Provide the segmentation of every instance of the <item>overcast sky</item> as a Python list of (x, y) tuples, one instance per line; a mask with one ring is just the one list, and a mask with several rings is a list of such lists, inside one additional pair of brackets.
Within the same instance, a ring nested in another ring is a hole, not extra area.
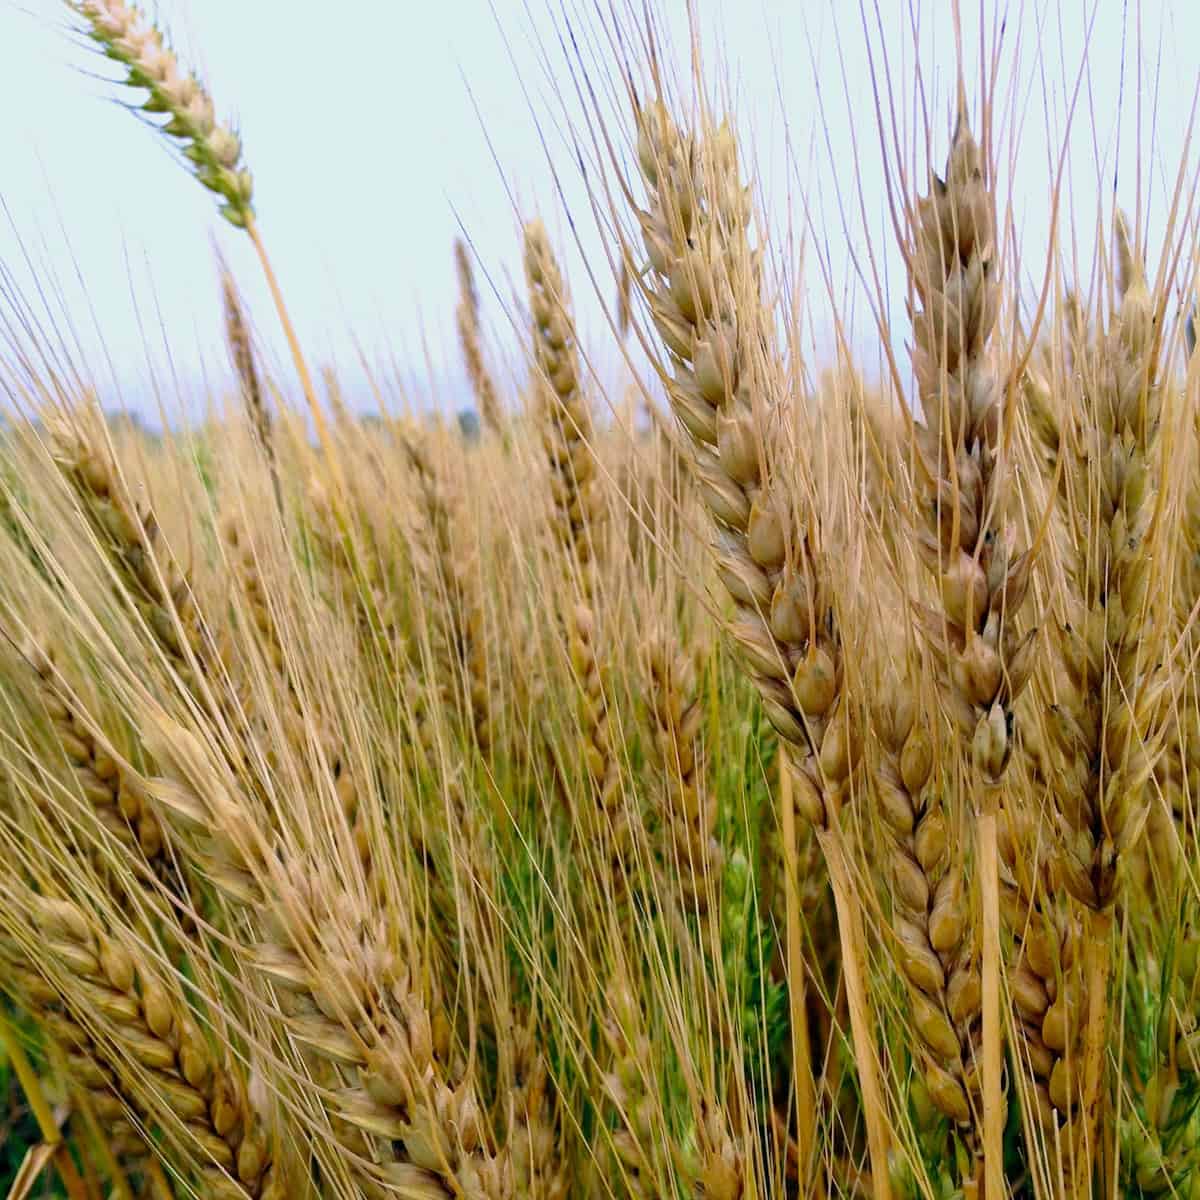
[[(574, 92), (581, 60), (611, 116), (613, 49), (604, 45), (606, 0), (338, 0), (160, 0), (150, 8), (210, 84), (218, 110), (238, 123), (255, 180), (258, 218), (311, 360), (339, 366), (357, 403), (371, 407), (357, 355), (452, 409), (465, 402), (452, 324), (456, 290), (450, 249), (461, 224), (478, 253), (489, 336), (497, 356), (517, 347), (513, 293), (520, 288), (519, 217), (539, 212), (560, 241), (586, 340), (599, 362), (616, 362), (602, 306), (613, 292), (579, 166), (570, 151), (565, 124), (582, 113)], [(66, 5), (56, 0), (0, 0), (0, 112), (4, 112), (0, 257), (28, 301), (44, 291), (109, 403), (155, 407), (155, 386), (168, 409), (197, 405), (228, 382), (212, 247), (214, 237), (244, 286), (262, 343), (289, 387), (272, 313), (245, 238), (219, 220), (211, 196), (188, 178), (165, 144), (120, 107), (113, 66), (90, 51)], [(810, 0), (701, 0), (703, 50), (714, 93), (725, 96), (754, 159), (756, 184), (776, 230), (809, 231), (805, 272), (816, 358), (829, 343), (823, 257), (863, 358), (875, 355), (870, 314), (854, 276), (875, 248), (891, 315), (902, 325), (903, 291), (891, 245), (868, 54), (881, 80), (884, 49), (905, 143), (915, 138), (913, 19), (898, 2), (828, 4)], [(1047, 187), (1073, 89), (1090, 49), (1069, 141), (1070, 205), (1084, 234), (1077, 255), (1088, 269), (1097, 204), (1140, 208), (1153, 256), (1180, 161), (1200, 63), (1200, 20), (1195, 3), (1063, 2), (983, 6), (990, 33), (1006, 18), (1000, 61), (1001, 124), (1019, 132), (1006, 146), (1001, 185), (1011, 189), (1025, 276), (1041, 266), (1049, 230)], [(949, 2), (921, 5), (916, 16), (922, 76), (938, 161), (948, 138), (955, 65)], [(681, 63), (687, 47), (685, 0), (658, 0)], [(969, 83), (978, 86), (978, 6), (963, 0)], [(790, 262), (798, 250), (778, 237), (774, 249)], [(1140, 128), (1143, 189), (1136, 187)]]

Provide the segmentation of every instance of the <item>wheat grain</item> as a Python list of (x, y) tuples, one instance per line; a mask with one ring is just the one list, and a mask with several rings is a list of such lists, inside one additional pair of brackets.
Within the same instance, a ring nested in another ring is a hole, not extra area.
[(555, 513), (554, 533), (565, 550), (583, 596), (590, 599), (595, 592), (599, 526), (604, 510), (593, 443), (595, 438), (589, 401), (582, 387), (581, 364), (564, 282), (543, 224), (531, 220), (524, 229), (524, 262), (533, 326), (533, 356), (536, 373), (534, 388), (543, 444), (551, 469), (550, 487)]
[(31, 896), (10, 896), (10, 902), (28, 912), (41, 939), (39, 962), (44, 961), (59, 1009), (50, 1008), (43, 1017), (63, 1044), (81, 1053), (85, 1085), (93, 1091), (95, 1104), (107, 1093), (107, 1073), (86, 1074), (88, 1062), (98, 1055), (119, 1078), (142, 1110), (165, 1122), (170, 1114), (182, 1125), (186, 1144), (203, 1179), (220, 1193), (232, 1181), (236, 1195), (261, 1197), (287, 1194), (274, 1171), (268, 1137), (237, 1076), (215, 1056), (170, 979), (158, 973), (139, 949), (124, 937), (105, 932), (84, 909), (70, 901)]
[(148, 90), (151, 97), (141, 106), (146, 113), (170, 117), (161, 128), (164, 134), (183, 143), (183, 156), (189, 161), (199, 182), (223, 199), (222, 214), (232, 225), (244, 227), (252, 217), (253, 180), (243, 164), (241, 140), (231, 128), (216, 121), (212, 97), (196, 77), (184, 70), (160, 32), (137, 7), (122, 0), (68, 0), (70, 7), (88, 22), (88, 31), (108, 55), (128, 69), (127, 85)]
[(483, 424), (490, 429), (499, 433), (503, 428), (504, 422), (495, 384), (484, 360), (479, 310), (479, 300), (467, 247), (461, 240), (456, 240), (454, 250), (460, 293), (456, 317), (460, 344), (469, 379)]
[(264, 979), (301, 1002), (290, 1024), (293, 1035), (326, 1063), (351, 1070), (354, 1082), (331, 1097), (332, 1115), (368, 1138), (403, 1147), (403, 1156), (384, 1152), (385, 1161), (366, 1175), (387, 1186), (432, 1189), (439, 1179), (446, 1195), (477, 1194), (483, 1200), (503, 1200), (512, 1194), (512, 1167), (506, 1151), (494, 1154), (486, 1143), (482, 1112), (469, 1079), (455, 1086), (446, 1076), (437, 1023), (418, 991), (418, 974), (369, 914), (357, 915), (319, 876), (300, 865), (282, 869), (268, 858), (260, 835), (256, 835), (201, 746), (184, 729), (160, 722), (156, 732), (157, 758), (175, 772), (172, 786), (153, 789), (173, 819), (194, 826), (197, 821), (221, 830), (218, 848), (199, 853), (213, 882), (232, 891), (234, 900), (267, 902), (273, 937), (254, 951), (254, 966)]

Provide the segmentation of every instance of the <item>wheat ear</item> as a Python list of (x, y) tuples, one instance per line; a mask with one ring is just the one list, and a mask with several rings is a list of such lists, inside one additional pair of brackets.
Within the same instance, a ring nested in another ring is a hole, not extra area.
[(685, 141), (661, 102), (638, 113), (638, 157), (650, 208), (638, 214), (650, 266), (638, 274), (654, 325), (667, 349), (667, 361), (658, 365), (677, 418), (689, 435), (699, 494), (719, 530), (716, 568), (737, 609), (729, 629), (793, 765), (797, 809), (818, 828), (838, 906), (854, 1038), (869, 1134), (873, 1183), (877, 1200), (891, 1195), (887, 1169), (887, 1132), (857, 943), (851, 931), (858, 920), (848, 859), (840, 832), (839, 811), (862, 753), (861, 731), (844, 700), (841, 644), (816, 516), (799, 496), (790, 505), (772, 483), (767, 455), (774, 450), (769, 423), (779, 419), (784, 392), (782, 365), (772, 348), (774, 328), (761, 296), (758, 258), (749, 245), (750, 199), (739, 178), (735, 138), (727, 125), (694, 141)]
[(93, 533), (117, 572), (120, 582), (176, 673), (201, 697), (196, 668), (203, 674), (212, 664), (212, 646), (194, 599), (189, 580), (164, 545), (153, 513), (138, 511), (110, 451), (96, 410), (90, 407), (73, 423), (60, 422), (51, 426), (55, 460), (76, 493)]
[(445, 619), (443, 649), (447, 654), (437, 667), (444, 679), (431, 682), (443, 696), (450, 686), (464, 701), (465, 715), (479, 747), (486, 755), (494, 745), (495, 698), (493, 694), (481, 559), (478, 546), (470, 544), (466, 506), (453, 481), (419, 442), (407, 437), (404, 448), (416, 480), (424, 514), (426, 537), (419, 556), (419, 569), (426, 575), (432, 594), (444, 597)]
[(554, 533), (566, 553), (584, 599), (593, 599), (597, 586), (596, 559), (600, 551), (598, 526), (605, 515), (594, 447), (595, 439), (591, 408), (581, 380), (581, 366), (569, 301), (561, 271), (541, 221), (530, 221), (524, 230), (524, 261), (532, 321), (535, 411), (541, 428), (541, 440), (550, 465), (550, 484), (555, 516)]
[[(59, 1006), (41, 1015), (63, 1045), (83, 1052), (83, 1063), (100, 1054), (143, 1110), (163, 1121), (168, 1112), (182, 1124), (206, 1185), (221, 1194), (234, 1182), (234, 1194), (259, 1198), (287, 1195), (272, 1166), (272, 1153), (261, 1120), (237, 1077), (214, 1055), (171, 980), (160, 975), (134, 944), (105, 930), (92, 916), (73, 902), (29, 895), (8, 898), (30, 913), (39, 936), (39, 959), (44, 955)], [(106, 1072), (87, 1083), (97, 1093), (103, 1092), (108, 1076)]]
[(892, 865), (894, 922), (900, 968), (909, 984), (913, 1022), (922, 1044), (921, 1066), (932, 1103), (960, 1127), (970, 1150), (979, 1157), (982, 1147), (977, 1122), (981, 984), (969, 935), (969, 894), (960, 857), (956, 855), (942, 796), (946, 781), (938, 776), (933, 718), (912, 689), (894, 677), (881, 689), (876, 722), (880, 758), (874, 779), (878, 810), (888, 834)]
[(479, 300), (468, 250), (463, 240), (455, 240), (454, 253), (459, 285), (459, 300), (456, 317), (460, 345), (469, 378), (483, 424), (494, 432), (502, 432), (504, 421), (495, 384), (484, 360), (480, 323)]
[(255, 218), (253, 206), (253, 179), (243, 160), (241, 140), (231, 127), (216, 121), (213, 97), (195, 75), (185, 70), (159, 30), (138, 6), (123, 0), (65, 0), (69, 7), (87, 22), (87, 32), (107, 55), (127, 68), (126, 85), (151, 93), (142, 108), (148, 113), (169, 118), (159, 129), (177, 142), (200, 183), (222, 199), (221, 213), (233, 226), (246, 230), (260, 262), (321, 443), (337, 479), (340, 495), (346, 491), (344, 478), (302, 349)]
[(252, 216), (253, 181), (242, 160), (241, 140), (232, 128), (217, 121), (211, 96), (196, 77), (182, 68), (174, 52), (166, 45), (162, 34), (137, 6), (121, 0), (67, 0), (71, 7), (87, 21), (89, 33), (109, 56), (127, 68), (127, 85), (149, 91), (150, 97), (141, 107), (150, 114), (169, 117), (161, 131), (183, 145), (183, 155), (190, 163), (199, 182), (223, 199), (222, 214), (234, 226), (245, 227)]
[(1116, 217), (1118, 308), (1102, 336), (1079, 350), (1076, 426), (1078, 436), (1068, 468), (1068, 524), (1074, 555), (1068, 566), (1079, 605), (1054, 631), (1064, 681), (1048, 727), (1060, 766), (1054, 793), (1060, 836), (1056, 866), (1066, 890), (1088, 910), (1087, 928), (1082, 935), (1087, 1008), (1079, 1062), (1056, 1061), (1058, 1088), (1051, 1079), (1051, 1098), (1068, 1113), (1081, 1102), (1079, 1160), (1090, 1163), (1103, 1081), (1108, 1028), (1108, 977), (1113, 909), (1122, 894), (1128, 863), (1150, 816), (1150, 781), (1163, 740), (1167, 676), (1161, 635), (1173, 614), (1153, 586), (1153, 566), (1160, 552), (1162, 458), (1157, 442), (1164, 397), (1159, 372), (1159, 312), (1123, 214)]
[(511, 1034), (514, 1080), (507, 1097), (510, 1113), (507, 1145), (512, 1158), (516, 1196), (538, 1197), (542, 1200), (569, 1200), (572, 1184), (571, 1175), (560, 1151), (546, 1062), (540, 1051), (533, 1032), (517, 1025)]
[(663, 791), (660, 818), (665, 835), (662, 850), (668, 877), (679, 890), (683, 907), (702, 916), (709, 912), (709, 894), (720, 874), (723, 853), (714, 836), (717, 806), (706, 785), (702, 730), (704, 710), (699, 692), (695, 659), (668, 633), (660, 633), (649, 638), (643, 650), (650, 682), (648, 697), (653, 723), (652, 759), (662, 775)]
[(264, 395), (242, 300), (231, 272), (222, 265), (221, 280), (225, 325), (226, 342), (239, 384), (245, 410), (259, 450), (265, 457), (271, 478), (276, 507), (282, 517), (283, 511), (282, 490), (272, 417)]
[(136, 787), (126, 785), (117, 762), (100, 747), (86, 722), (81, 720), (58, 669), (52, 652), (30, 641), (24, 654), (36, 674), (41, 703), (55, 730), (59, 744), (71, 765), (77, 782), (84, 796), (93, 807), (101, 824), (127, 846), (134, 843), (149, 862), (157, 859), (163, 851), (163, 833), (159, 822), (147, 808)]
[(1155, 656), (1146, 640), (1146, 625), (1154, 616), (1151, 582), (1160, 464), (1156, 446), (1162, 399), (1157, 373), (1156, 315), (1142, 263), (1133, 250), (1123, 215), (1116, 221), (1122, 300), (1110, 330), (1083, 373), (1082, 443), (1072, 473), (1077, 496), (1076, 545), (1083, 549), (1074, 567), (1085, 610), (1072, 629), (1059, 629), (1062, 660), (1073, 687), (1059, 701), (1050, 730), (1065, 762), (1092, 764), (1074, 775), (1081, 783), (1056, 791), (1066, 837), (1061, 860), (1066, 886), (1082, 904), (1099, 913), (1110, 910), (1119, 892), (1121, 858), (1137, 841), (1148, 814), (1147, 786), (1153, 766), (1162, 683), (1154, 678)]
[(290, 1020), (291, 1033), (323, 1062), (351, 1074), (354, 1086), (337, 1088), (327, 1101), (334, 1130), (359, 1171), (357, 1148), (341, 1139), (340, 1124), (385, 1143), (385, 1162), (365, 1176), (375, 1182), (431, 1198), (476, 1195), (482, 1200), (510, 1200), (513, 1168), (506, 1149), (494, 1153), (486, 1142), (482, 1111), (470, 1079), (453, 1086), (443, 1065), (448, 1034), (417, 991), (420, 972), (397, 950), (387, 932), (370, 913), (358, 913), (318, 875), (300, 865), (276, 859), (222, 777), (219, 767), (189, 732), (162, 718), (148, 719), (156, 760), (167, 765), (172, 775), (149, 788), (181, 835), (197, 845), (197, 856), (215, 885), (227, 891), (235, 902), (255, 904), (270, 917), (272, 938), (255, 948), (251, 964), (262, 980), (294, 998), (299, 1013)]
[(990, 1193), (1001, 1188), (1003, 1123), (997, 827), (998, 785), (1012, 751), (1013, 706), (1033, 670), (1033, 632), (1019, 639), (1014, 621), (1029, 587), (1032, 551), (1015, 555), (1005, 528), (999, 462), (1009, 383), (998, 371), (989, 345), (1001, 304), (991, 167), (969, 128), (961, 80), (958, 115), (944, 180), (932, 175), (930, 193), (918, 203), (908, 270), (919, 308), (913, 313), (913, 362), (925, 421), (915, 432), (920, 465), (930, 490), (920, 508), (927, 518), (917, 545), (940, 587), (941, 613), (927, 615), (928, 641), (942, 667), (943, 701), (971, 747), (972, 787), (982, 908), (984, 1151)]

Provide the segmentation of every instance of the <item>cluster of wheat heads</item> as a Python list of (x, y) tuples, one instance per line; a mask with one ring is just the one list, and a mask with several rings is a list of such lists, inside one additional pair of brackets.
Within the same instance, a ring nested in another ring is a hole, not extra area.
[[(899, 176), (893, 214), (907, 269), (910, 362), (873, 388), (844, 363), (812, 382), (732, 127), (647, 74), (625, 125), (592, 130), (614, 177), (595, 197), (610, 230), (624, 326), (649, 355), (651, 422), (604, 402), (550, 232), (532, 213), (523, 228), (527, 385), (508, 392), (490, 360), (469, 253), (456, 247), (463, 357), (484, 423), (479, 437), (410, 413), (359, 421), (330, 376), (327, 415), (274, 289), (318, 443), (258, 359), (236, 285), (222, 281), (236, 391), (206, 426), (155, 438), (116, 421), (48, 354), (32, 313), (10, 300), (3, 384), (12, 404), (0, 472), (0, 1042), (39, 1130), (13, 1183), (17, 1196), (50, 1179), (70, 1197), (624, 1198), (1200, 1196), (1200, 892), (1194, 879), (1200, 722), (1194, 623), (1200, 606), (1200, 392), (1176, 292), (1191, 285), (1183, 192), (1157, 264), (1120, 214), (1096, 233), (1095, 275), (1069, 290), (1055, 261), (1030, 305), (1005, 260), (1018, 238), (998, 190), (992, 104), (961, 94), (927, 177)], [(239, 142), (142, 12), (121, 0), (80, 0), (72, 6), (263, 256)]]

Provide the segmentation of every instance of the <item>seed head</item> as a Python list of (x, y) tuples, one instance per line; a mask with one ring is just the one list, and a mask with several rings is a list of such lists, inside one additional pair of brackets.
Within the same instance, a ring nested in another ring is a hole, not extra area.
[(160, 128), (167, 135), (183, 143), (181, 149), (201, 183), (223, 199), (222, 215), (237, 227), (244, 227), (252, 216), (253, 180), (243, 164), (241, 141), (235, 131), (217, 121), (212, 98), (201, 82), (183, 68), (174, 52), (165, 43), (162, 34), (137, 6), (118, 0), (67, 0), (71, 8), (88, 23), (87, 31), (108, 56), (127, 68), (126, 84), (151, 93), (141, 107), (147, 113), (164, 115), (169, 118)]

